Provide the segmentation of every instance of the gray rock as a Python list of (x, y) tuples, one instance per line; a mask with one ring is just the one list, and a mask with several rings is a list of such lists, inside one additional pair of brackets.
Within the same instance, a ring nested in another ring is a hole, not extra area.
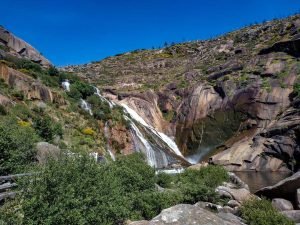
[(43, 66), (47, 66), (47, 67), (51, 65), (51, 63), (34, 48), (26, 42), (15, 36), (11, 33), (2, 27), (0, 27), (0, 41), (6, 45), (9, 49), (13, 51), (14, 55), (18, 56), (19, 57), (28, 59), (32, 61), (40, 64)]
[(300, 210), (290, 210), (288, 211), (282, 211), (281, 213), (296, 223), (299, 223), (300, 221)]
[(196, 225), (194, 224), (201, 225), (239, 225), (243, 223), (236, 221), (234, 222), (229, 220), (229, 218), (225, 219), (209, 211), (196, 206), (184, 204), (180, 204), (164, 210), (161, 213), (161, 214), (154, 218), (149, 222), (149, 225)]
[(292, 209), (294, 209), (292, 203), (289, 201), (284, 199), (278, 198), (276, 198), (272, 200), (272, 203), (273, 207), (280, 211), (294, 210)]
[(58, 147), (47, 142), (39, 142), (36, 147), (37, 149), (37, 153), (36, 157), (38, 161), (40, 164), (44, 164), (51, 158), (57, 160), (59, 157), (61, 153), (61, 151)]
[(299, 210), (300, 208), (300, 187), (298, 190), (297, 188), (296, 199), (296, 203)]
[(235, 207), (239, 207), (241, 205), (238, 201), (234, 200), (230, 200), (227, 204), (229, 206), (233, 208)]
[(231, 199), (238, 201), (240, 203), (248, 199), (252, 196), (249, 190), (245, 188), (240, 188), (238, 189), (225, 186), (220, 186), (216, 188), (216, 190), (221, 196), (225, 196), (227, 195), (231, 196)]
[(234, 215), (235, 214), (229, 213), (219, 212), (221, 213), (216, 214), (220, 217), (229, 222), (227, 224), (229, 225), (234, 224), (239, 225), (237, 224), (243, 225), (245, 224), (243, 220), (239, 217)]
[(272, 186), (270, 186), (263, 188), (255, 193), (259, 196), (264, 196), (271, 199), (276, 198), (281, 198), (289, 200), (293, 202), (295, 202), (295, 198), (297, 194), (297, 189), (299, 189), (300, 185), (300, 171), (285, 179)]

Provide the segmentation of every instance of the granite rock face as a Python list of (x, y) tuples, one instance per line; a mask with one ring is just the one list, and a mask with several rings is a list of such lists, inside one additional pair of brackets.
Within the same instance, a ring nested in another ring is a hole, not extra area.
[(4, 28), (0, 26), (0, 44), (5, 46), (7, 50), (7, 54), (16, 56), (20, 58), (24, 58), (28, 59), (45, 67), (49, 67), (51, 65), (50, 61), (43, 56), (37, 50), (27, 43), (14, 35)]

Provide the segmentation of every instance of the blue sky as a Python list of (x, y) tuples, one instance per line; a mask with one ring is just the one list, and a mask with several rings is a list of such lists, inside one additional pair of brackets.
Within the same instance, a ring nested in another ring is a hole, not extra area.
[(200, 39), (206, 39), (242, 27), (251, 23), (287, 16), (300, 11), (300, 0), (150, 0), (146, 1), (140, 0), (109, 0), (105, 1), (87, 0), (43, 0), (14, 0), (1, 2), (0, 24), (35, 47), (40, 51), (57, 66), (86, 63), (92, 61), (96, 61), (109, 56), (136, 49), (162, 46), (164, 42), (179, 42)]

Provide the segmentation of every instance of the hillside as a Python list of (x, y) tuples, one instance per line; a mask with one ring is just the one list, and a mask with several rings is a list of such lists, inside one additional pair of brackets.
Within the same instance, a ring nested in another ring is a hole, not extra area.
[[(276, 20), (244, 28), (211, 40), (174, 44), (161, 49), (135, 51), (110, 57), (98, 62), (82, 65), (57, 68), (32, 46), (1, 27), (0, 36), (0, 175), (0, 224), (131, 224), (206, 224), (212, 220), (214, 224), (293, 224), (299, 221), (299, 192), (300, 158), (300, 14), (284, 19)], [(299, 172), (275, 185), (262, 190), (260, 196), (268, 196), (271, 201), (257, 199), (247, 185), (230, 171), (250, 171)]]
[(299, 113), (297, 96), (300, 68), (299, 56), (300, 46), (300, 16), (296, 15), (285, 19), (271, 21), (241, 29), (211, 40), (176, 44), (157, 50), (139, 50), (106, 58), (101, 61), (79, 66), (69, 66), (62, 69), (66, 71), (74, 72), (84, 79), (104, 90), (107, 97), (113, 100), (124, 102), (137, 111), (148, 123), (172, 136), (176, 136), (176, 141), (184, 155), (196, 162), (200, 159), (207, 159), (214, 152), (220, 153), (210, 159), (212, 163), (225, 165), (232, 170), (284, 170), (298, 167), (299, 157)]

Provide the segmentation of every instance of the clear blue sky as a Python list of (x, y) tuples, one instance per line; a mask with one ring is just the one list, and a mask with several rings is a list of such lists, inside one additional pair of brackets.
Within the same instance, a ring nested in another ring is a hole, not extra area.
[(98, 60), (119, 53), (141, 48), (148, 48), (162, 46), (164, 42), (179, 42), (200, 39), (206, 39), (226, 32), (231, 31), (252, 23), (290, 15), (300, 11), (300, 0), (146, 0), (72, 0), (13, 0), (1, 2), (0, 24), (31, 44), (39, 50), (57, 66), (73, 64), (80, 64)]

